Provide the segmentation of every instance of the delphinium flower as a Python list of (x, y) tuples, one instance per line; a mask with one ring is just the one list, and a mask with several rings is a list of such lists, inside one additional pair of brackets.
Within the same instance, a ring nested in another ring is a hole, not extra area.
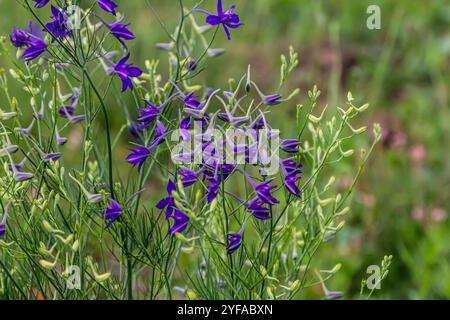
[(102, 202), (105, 197), (105, 195), (103, 194), (93, 194), (87, 191), (83, 184), (71, 175), (69, 173), (69, 177), (77, 183), (81, 190), (83, 192), (89, 203), (93, 203), (93, 204)]
[(231, 6), (227, 11), (223, 11), (222, 0), (218, 0), (217, 7), (217, 15), (208, 12), (204, 10), (199, 9), (195, 9), (195, 11), (207, 14), (206, 22), (211, 25), (216, 26), (220, 24), (222, 25), (226, 33), (228, 40), (231, 40), (231, 35), (229, 29), (236, 29), (244, 25), (240, 21), (240, 19), (238, 15), (234, 13), (235, 6)]
[(26, 60), (24, 61), (30, 61), (35, 59), (42, 55), (46, 50), (47, 49), (47, 45), (44, 40), (36, 36), (32, 35), (30, 35), (30, 39), (27, 43), (28, 47), (24, 52), (22, 57)]
[(33, 0), (31, 1), (35, 2), (35, 8), (38, 8), (39, 9), (44, 7), (51, 1), (49, 0)]
[(3, 145), (0, 149), (0, 157), (9, 156), (10, 156), (10, 154), (17, 152), (19, 149), (17, 145), (12, 144), (10, 139), (9, 138), (8, 133), (2, 123), (0, 122), (1, 125), (3, 130), (7, 145), (4, 148)]
[(177, 94), (175, 94), (170, 97), (162, 104), (158, 107), (154, 105), (154, 104), (147, 100), (144, 100), (148, 107), (144, 108), (138, 109), (140, 116), (136, 120), (142, 124), (138, 127), (142, 130), (143, 130), (150, 126), (158, 117), (160, 113), (170, 102)]
[(68, 27), (68, 21), (62, 9), (59, 9), (53, 6), (51, 6), (51, 10), (53, 15), (51, 18), (52, 20), (53, 21), (45, 25), (46, 29), (53, 35), (52, 43), (53, 42), (57, 39), (54, 38), (60, 38), (58, 39), (63, 40), (67, 37), (71, 37), (72, 36), (69, 28)]
[(138, 166), (138, 171), (141, 171), (143, 165), (147, 159), (150, 154), (151, 150), (151, 149), (144, 146), (138, 146), (138, 147), (131, 149), (130, 148), (131, 154), (127, 156), (127, 161), (134, 166)]
[(290, 153), (298, 153), (299, 151), (299, 147), (301, 143), (299, 140), (293, 139), (290, 139), (286, 140), (282, 140), (281, 143), (281, 147), (283, 151)]
[(30, 125), (26, 128), (15, 128), (15, 131), (19, 133), (22, 136), (29, 136), (32, 129), (34, 125), (35, 121), (35, 119), (33, 119)]
[(194, 95), (196, 94), (193, 92), (188, 93), (187, 95), (173, 82), (171, 82), (178, 92), (184, 103), (187, 108), (198, 109), (200, 109), (202, 105), (203, 104), (199, 101), (199, 97)]
[(65, 137), (60, 136), (60, 134), (57, 128), (55, 126), (55, 136), (57, 145), (61, 146), (65, 145), (68, 141), (69, 140)]
[[(85, 115), (75, 115), (77, 104), (78, 106), (79, 98), (79, 93), (78, 88), (75, 88), (70, 98), (71, 105), (67, 105), (63, 104), (60, 108), (59, 111), (59, 115), (63, 118), (64, 118), (68, 119), (71, 123), (76, 124), (81, 122), (85, 120)], [(67, 100), (67, 96), (63, 96), (59, 98), (64, 101)]]
[(264, 104), (270, 106), (281, 104), (284, 101), (280, 100), (282, 99), (282, 95), (277, 93), (278, 94), (266, 95), (262, 93), (262, 92), (257, 85), (257, 84), (252, 81), (253, 86), (254, 86), (258, 93), (263, 103)]
[(301, 195), (301, 190), (298, 188), (297, 183), (301, 178), (302, 170), (302, 165), (297, 163), (291, 159), (287, 159), (280, 162), (281, 166), (284, 176), (284, 183), (287, 190), (292, 194), (298, 197), (302, 196)]
[(8, 166), (11, 171), (13, 171), (13, 167), (17, 170), (19, 171), (23, 169), (26, 163), (27, 157), (24, 158), (18, 163), (9, 164)]
[(266, 203), (263, 202), (260, 198), (256, 197), (252, 200), (248, 202), (247, 206), (246, 204), (247, 208), (254, 217), (260, 220), (267, 220), (271, 218), (270, 212), (269, 208), (265, 207)]
[(38, 31), (33, 28), (33, 24), (30, 22), (28, 26), (28, 30), (26, 31), (19, 29), (13, 28), (12, 32), (9, 36), (11, 42), (14, 46), (18, 48), (27, 47), (23, 53), (22, 57), (27, 61), (33, 60), (40, 56), (47, 49), (47, 45), (43, 39), (42, 33)]
[(174, 198), (172, 194), (175, 190), (176, 192), (176, 187), (172, 179), (169, 179), (169, 181), (167, 187), (167, 192), (168, 196), (157, 203), (156, 207), (161, 210), (166, 210), (166, 218), (168, 218), (172, 215), (174, 210), (176, 207)]
[(53, 152), (47, 153), (41, 150), (37, 144), (37, 143), (27, 136), (23, 136), (26, 138), (32, 143), (37, 151), (43, 159), (46, 162), (55, 161), (59, 160), (62, 156), (63, 155), (59, 152)]
[(120, 60), (117, 64), (113, 62), (108, 58), (104, 55), (100, 55), (112, 66), (108, 71), (108, 74), (113, 74), (113, 73), (117, 74), (120, 78), (122, 82), (122, 92), (125, 92), (129, 87), (132, 91), (134, 88), (131, 78), (135, 78), (141, 76), (143, 72), (140, 68), (136, 67), (131, 64), (126, 63), (130, 57), (130, 52), (125, 57)]
[(20, 48), (26, 45), (27, 45), (28, 42), (30, 38), (29, 34), (25, 31), (14, 27), (10, 35), (9, 36), (11, 42), (15, 47)]
[(124, 48), (128, 48), (124, 41), (126, 40), (127, 41), (135, 39), (135, 36), (133, 32), (129, 30), (128, 26), (129, 27), (131, 23), (124, 24), (122, 23), (125, 17), (126, 16), (121, 16), (121, 18), (115, 22), (111, 24), (108, 23), (102, 18), (98, 15), (96, 15), (102, 22), (110, 31), (113, 36), (116, 37), (118, 41), (122, 44)]
[(60, 107), (59, 112), (60, 116), (63, 118), (69, 118), (74, 116), (77, 103), (77, 99), (73, 98), (72, 99), (72, 104), (70, 105), (64, 105)]
[(178, 171), (179, 172), (177, 173), (183, 177), (181, 180), (183, 184), (184, 187), (188, 187), (196, 183), (200, 174), (202, 173), (203, 169), (203, 168), (197, 171), (192, 170), (187, 168), (180, 168), (182, 169)]
[(228, 243), (226, 249), (228, 254), (232, 254), (234, 252), (241, 246), (242, 240), (242, 234), (243, 230), (240, 231), (242, 232), (236, 233), (232, 233), (228, 234)]
[(163, 142), (167, 133), (166, 129), (162, 122), (158, 121), (155, 130), (156, 134), (153, 141), (149, 147), (139, 145), (135, 148), (131, 149), (131, 154), (127, 156), (127, 161), (134, 166), (138, 165), (138, 170), (140, 171), (143, 165), (147, 159), (153, 149), (155, 148)]
[(114, 10), (119, 6), (111, 0), (97, 0), (98, 4), (101, 9), (115, 16), (116, 15), (116, 11)]
[(19, 171), (24, 167), (20, 165), (19, 166), (15, 164), (9, 152), (7, 152), (7, 155), (10, 161), (10, 168), (13, 172), (13, 175), (16, 182), (21, 182), (29, 180), (33, 178), (35, 174), (26, 172)]
[(236, 128), (248, 122), (250, 117), (246, 116), (236, 117), (234, 116), (236, 112), (240, 105), (240, 100), (237, 101), (234, 106), (233, 109), (229, 110), (224, 100), (219, 97), (217, 97), (224, 107), (225, 113), (220, 113), (218, 114), (218, 118), (223, 121), (226, 122), (230, 123)]
[(217, 57), (223, 55), (225, 53), (225, 49), (219, 48), (215, 48), (217, 49), (209, 49), (207, 50), (208, 56), (213, 57)]
[(264, 203), (269, 205), (273, 205), (279, 203), (279, 200), (274, 197), (271, 193), (275, 188), (276, 190), (276, 186), (271, 186), (270, 183), (274, 180), (273, 178), (266, 181), (264, 181), (260, 183), (255, 183), (252, 178), (250, 178), (245, 172), (245, 175), (250, 183), (254, 188), (257, 194), (259, 199)]
[(189, 131), (191, 128), (191, 119), (190, 117), (186, 117), (180, 121), (179, 130), (181, 138), (183, 141), (187, 141), (190, 139), (190, 135)]
[(207, 190), (207, 199), (208, 203), (211, 203), (217, 198), (219, 191), (221, 180), (220, 176), (219, 175), (215, 175), (214, 177), (208, 179), (209, 185), (208, 183)]
[(189, 114), (197, 118), (202, 118), (207, 117), (206, 111), (213, 97), (219, 90), (212, 92), (205, 102), (200, 102), (199, 97), (195, 95), (195, 92), (191, 92), (186, 95), (174, 82), (171, 82), (178, 92), (186, 107), (184, 111)]
[(113, 223), (119, 218), (122, 213), (123, 209), (118, 202), (113, 199), (109, 199), (109, 204), (106, 209), (106, 210), (102, 211), (102, 217), (107, 223), (104, 229), (108, 229), (111, 225)]
[(6, 225), (8, 213), (10, 206), (12, 202), (12, 200), (10, 200), (6, 205), (4, 208), (4, 210), (1, 222), (0, 223), (0, 239), (2, 239), (5, 237), (6, 229)]
[(169, 232), (170, 235), (173, 235), (177, 233), (183, 233), (187, 227), (189, 223), (189, 216), (188, 216), (177, 208), (175, 208), (173, 213), (169, 218), (174, 220), (174, 223)]
[(343, 292), (335, 291), (328, 291), (326, 294), (327, 299), (330, 300), (337, 300), (343, 297), (344, 295), (344, 293)]
[(242, 237), (247, 223), (250, 217), (249, 215), (245, 220), (239, 232), (237, 233), (232, 233), (228, 234), (228, 241), (226, 249), (228, 254), (232, 254), (233, 253), (241, 246), (242, 242)]

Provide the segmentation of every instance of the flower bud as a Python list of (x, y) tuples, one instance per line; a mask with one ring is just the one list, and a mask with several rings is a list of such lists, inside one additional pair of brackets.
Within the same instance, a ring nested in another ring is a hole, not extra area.
[(187, 290), (186, 293), (187, 298), (190, 300), (197, 300), (198, 298), (198, 297), (195, 292), (191, 290)]
[(97, 282), (101, 283), (106, 281), (111, 277), (111, 273), (110, 272), (102, 274), (100, 274), (100, 275), (94, 272), (94, 277), (96, 281)]
[(52, 270), (56, 267), (57, 261), (57, 259), (56, 258), (54, 262), (51, 262), (41, 259), (39, 262), (42, 267), (48, 270)]

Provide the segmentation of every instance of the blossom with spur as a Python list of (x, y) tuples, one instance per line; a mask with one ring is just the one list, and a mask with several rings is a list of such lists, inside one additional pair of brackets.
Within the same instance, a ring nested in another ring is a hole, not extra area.
[(116, 37), (118, 41), (122, 44), (124, 48), (128, 48), (124, 41), (127, 41), (135, 39), (135, 36), (133, 32), (128, 29), (130, 28), (128, 28), (131, 24), (132, 23), (128, 23), (126, 24), (122, 23), (125, 17), (126, 16), (121, 16), (117, 21), (111, 24), (107, 23), (104, 19), (97, 15), (96, 15), (102, 22), (110, 31), (113, 36)]
[(100, 54), (111, 66), (107, 71), (110, 75), (114, 73), (118, 75), (122, 82), (122, 92), (125, 92), (129, 87), (132, 91), (134, 88), (131, 78), (136, 78), (142, 75), (142, 70), (137, 67), (127, 63), (127, 62), (130, 57), (130, 52), (125, 57), (120, 60), (117, 64), (113, 62), (107, 57), (104, 55)]
[(105, 11), (115, 16), (117, 14), (115, 10), (118, 6), (116, 3), (111, 0), (98, 0), (97, 2), (100, 8)]
[(176, 208), (170, 218), (174, 220), (174, 223), (169, 232), (170, 235), (173, 235), (177, 233), (183, 233), (184, 231), (187, 227), (190, 219), (187, 215), (178, 209)]
[(45, 7), (50, 1), (51, 0), (33, 0), (31, 1), (35, 2), (35, 6), (34, 7), (38, 9)]
[(5, 235), (6, 231), (6, 225), (8, 213), (10, 206), (12, 202), (12, 200), (10, 200), (6, 205), (4, 208), (4, 211), (2, 219), (0, 223), (0, 239), (3, 239)]
[(51, 6), (51, 10), (53, 15), (51, 18), (52, 20), (53, 21), (45, 25), (46, 29), (53, 35), (52, 43), (53, 42), (58, 38), (61, 40), (65, 39), (67, 37), (71, 37), (71, 33), (69, 28), (68, 25), (68, 21), (63, 10), (61, 8), (61, 10), (53, 6)]
[(119, 218), (122, 213), (123, 209), (118, 202), (113, 199), (110, 199), (110, 202), (106, 209), (107, 210), (102, 211), (102, 217), (107, 223), (104, 229), (108, 229), (111, 225), (113, 223)]
[(236, 7), (232, 5), (228, 10), (224, 11), (222, 4), (222, 0), (218, 0), (217, 7), (217, 14), (213, 14), (201, 9), (196, 9), (195, 11), (203, 13), (207, 15), (206, 20), (207, 23), (213, 26), (222, 25), (226, 33), (228, 40), (232, 40), (231, 39), (230, 29), (236, 29), (240, 27), (245, 24), (240, 22), (239, 16), (234, 11)]

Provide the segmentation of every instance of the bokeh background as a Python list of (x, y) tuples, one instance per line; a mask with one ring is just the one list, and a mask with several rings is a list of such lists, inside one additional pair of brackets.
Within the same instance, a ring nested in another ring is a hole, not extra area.
[[(324, 246), (316, 261), (327, 267), (342, 262), (342, 269), (329, 284), (330, 289), (347, 292), (347, 298), (358, 297), (361, 279), (367, 277), (366, 266), (379, 264), (385, 254), (394, 255), (390, 274), (374, 297), (418, 299), (450, 298), (450, 171), (450, 2), (446, 0), (368, 0), (316, 0), (312, 1), (292, 0), (224, 0), (224, 5), (237, 4), (238, 12), (246, 25), (234, 33), (231, 43), (219, 35), (215, 47), (225, 47), (227, 54), (210, 62), (199, 78), (211, 87), (225, 87), (228, 78), (240, 78), (249, 63), (253, 66), (253, 76), (266, 91), (276, 88), (279, 80), (280, 54), (287, 53), (290, 44), (300, 53), (300, 63), (289, 82), (291, 88), (301, 87), (302, 93), (300, 100), (306, 101), (306, 92), (316, 84), (322, 91), (321, 105), (329, 104), (330, 108), (345, 104), (347, 92), (351, 91), (359, 102), (368, 102), (372, 106), (361, 123), (370, 125), (376, 121), (382, 125), (384, 137), (367, 166), (354, 196), (348, 223), (335, 240)], [(163, 59), (165, 65), (166, 55), (155, 48), (155, 42), (168, 42), (153, 12), (144, 0), (120, 1), (137, 37), (131, 48), (134, 63), (142, 65), (146, 59)], [(22, 26), (31, 18), (14, 0), (0, 0), (0, 34), (9, 33), (13, 25)], [(149, 0), (169, 28), (176, 25), (178, 17), (177, 0)], [(278, 125), (289, 137), (295, 129), (293, 121), (285, 121), (295, 116), (295, 108), (281, 107), (273, 117), (274, 127)], [(356, 165), (355, 159), (333, 169), (333, 174), (339, 177), (338, 183), (344, 187), (349, 184)], [(370, 30), (366, 27), (367, 7), (373, 3), (381, 7), (381, 30)], [(204, 5), (214, 11), (215, 1), (205, 0)], [(9, 63), (4, 57), (0, 57), (0, 66), (7, 68)], [(126, 153), (127, 143), (125, 138), (119, 152)], [(163, 192), (162, 186), (157, 184), (152, 192)], [(193, 6), (197, 1), (185, 0), (185, 6)], [(117, 118), (117, 129), (122, 119)]]

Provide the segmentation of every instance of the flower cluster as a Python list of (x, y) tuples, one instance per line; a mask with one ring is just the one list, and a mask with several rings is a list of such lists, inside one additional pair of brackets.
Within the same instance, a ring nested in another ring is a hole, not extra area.
[[(50, 5), (51, 14), (50, 21), (40, 26), (33, 22), (29, 22), (27, 30), (14, 28), (9, 36), (11, 42), (22, 54), (22, 58), (28, 63), (40, 57), (44, 57), (49, 63), (53, 63), (59, 70), (64, 71), (72, 65), (81, 65), (76, 58), (76, 53), (63, 53), (62, 56), (67, 56), (70, 60), (64, 61), (56, 52), (63, 52), (68, 49), (73, 48), (77, 45), (74, 39), (73, 26), (70, 20), (70, 10), (64, 5), (60, 8)], [(46, 163), (57, 161), (62, 157), (62, 153), (56, 150), (51, 152), (51, 147), (43, 149), (31, 133), (37, 121), (45, 122), (45, 106), (43, 102), (41, 109), (37, 112), (28, 126), (23, 128), (18, 127), (13, 130), (22, 138), (26, 140), (32, 147), (24, 159), (20, 163), (15, 163), (12, 156), (19, 148), (11, 143), (7, 129), (2, 125), (3, 130), (7, 145), (1, 148), (1, 157), (8, 157), (10, 163), (9, 167), (16, 182), (22, 182), (32, 179), (35, 175), (29, 172), (24, 172), (26, 161), (34, 151)], [(110, 65), (106, 70), (108, 74), (117, 74), (123, 83), (123, 91), (134, 88), (132, 78), (139, 77), (142, 73), (141, 69), (126, 62), (131, 55), (125, 42), (135, 39), (133, 32), (129, 29), (130, 23), (125, 23), (123, 15), (114, 22), (109, 23), (94, 11), (86, 11), (86, 21), (91, 17), (98, 19), (107, 30), (123, 47), (127, 51), (124, 58), (120, 59), (118, 63), (111, 61), (112, 56), (108, 53), (97, 52), (100, 62), (107, 61)], [(61, 94), (61, 87), (58, 81), (57, 86), (58, 100), (61, 104), (57, 113), (61, 119), (67, 122), (59, 127), (68, 128), (70, 124), (77, 124), (86, 120), (86, 114), (78, 114), (77, 110), (82, 88), (72, 87), (72, 94)], [(101, 217), (107, 222), (106, 227), (110, 226), (120, 216), (122, 209), (116, 201), (111, 198), (108, 206), (102, 213)], [(113, 0), (97, 0), (99, 8), (111, 15), (117, 16), (116, 10), (118, 6)], [(69, 139), (62, 136), (53, 114), (52, 115), (55, 124), (53, 141), (56, 143), (56, 147), (65, 145)], [(92, 195), (81, 185), (90, 203), (99, 203), (105, 196), (96, 194)], [(50, 0), (33, 0), (35, 9), (43, 9), (49, 4)], [(48, 102), (48, 108), (52, 109), (55, 101)], [(47, 34), (50, 40), (46, 41)], [(15, 117), (16, 112), (10, 118)]]
[[(253, 217), (259, 220), (272, 219), (271, 209), (280, 202), (275, 194), (280, 188), (275, 185), (275, 172), (270, 173), (267, 167), (274, 162), (282, 169), (282, 180), (286, 191), (294, 197), (301, 197), (301, 192), (298, 183), (301, 177), (301, 164), (296, 161), (300, 143), (297, 139), (282, 140), (271, 150), (261, 149), (263, 137), (274, 138), (277, 132), (270, 125), (266, 116), (270, 112), (276, 97), (277, 104), (285, 101), (280, 94), (265, 96), (254, 82), (249, 82), (258, 94), (258, 104), (249, 93), (249, 86), (245, 85), (243, 79), (248, 79), (251, 75), (245, 75), (233, 92), (207, 89), (202, 100), (196, 92), (186, 92), (173, 82), (172, 86), (176, 92), (159, 106), (149, 101), (145, 101), (146, 107), (139, 109), (140, 115), (137, 119), (139, 129), (145, 132), (154, 128), (153, 140), (148, 147), (140, 145), (132, 150), (126, 160), (140, 171), (155, 148), (165, 141), (169, 144), (174, 140), (168, 141), (167, 136), (174, 135), (186, 146), (193, 146), (193, 148), (184, 148), (179, 152), (172, 153), (172, 159), (180, 165), (175, 175), (168, 179), (167, 196), (157, 204), (157, 208), (166, 212), (166, 218), (174, 220), (169, 234), (182, 233), (188, 228), (192, 213), (180, 200), (180, 194), (185, 193), (185, 188), (199, 188), (205, 195), (194, 204), (196, 209), (204, 205), (217, 203), (219, 196), (230, 198), (246, 208), (248, 215), (239, 232), (229, 234), (227, 250), (229, 255), (239, 248), (248, 218)], [(242, 175), (251, 189), (248, 199), (243, 199), (225, 189), (225, 183), (234, 175)], [(171, 104), (181, 106), (179, 125), (168, 130), (161, 124), (162, 112)], [(225, 139), (218, 139), (216, 132), (230, 132), (242, 133), (242, 137), (248, 138), (247, 143), (241, 143), (225, 134)], [(222, 107), (217, 110), (212, 110), (212, 105), (217, 101)], [(290, 156), (284, 158), (279, 155), (278, 148)], [(251, 175), (251, 170), (258, 172), (259, 178)], [(248, 108), (243, 107), (246, 100), (251, 100)], [(236, 161), (235, 156), (242, 157), (242, 163)], [(222, 151), (229, 150), (231, 154)]]

